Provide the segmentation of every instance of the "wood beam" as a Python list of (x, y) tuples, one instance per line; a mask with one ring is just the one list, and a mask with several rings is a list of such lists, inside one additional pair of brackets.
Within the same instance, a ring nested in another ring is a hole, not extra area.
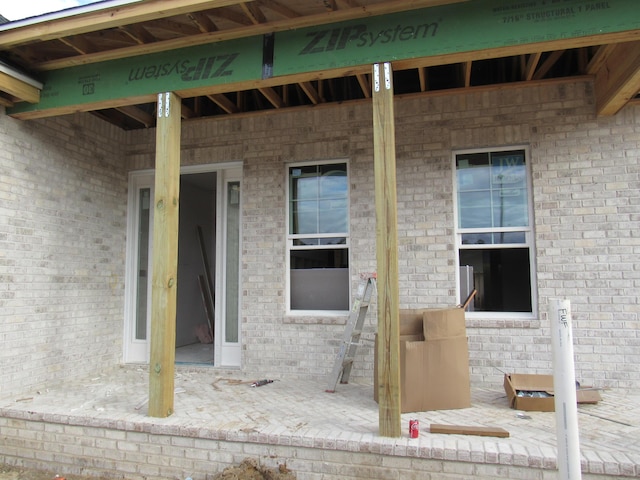
[(120, 107), (116, 107), (116, 110), (144, 125), (147, 128), (151, 127), (155, 122), (154, 116), (135, 106), (122, 106)]
[(179, 208), (181, 99), (172, 92), (158, 94), (156, 138), (155, 196), (153, 238), (152, 272), (151, 327), (151, 344), (149, 386), (149, 401), (148, 412), (149, 416), (163, 418), (172, 415), (174, 410), (174, 391), (176, 316), (177, 273)]
[(357, 74), (356, 77), (358, 81), (362, 91), (365, 98), (371, 98), (371, 87), (370, 83), (366, 74)]
[(533, 79), (534, 75), (542, 54), (542, 52), (537, 52), (530, 55), (527, 60), (524, 70), (524, 79), (528, 81)]
[(216, 104), (226, 112), (230, 114), (239, 112), (239, 110), (237, 106), (223, 94), (213, 94), (206, 97)]
[(279, 2), (274, 0), (258, 0), (257, 3), (264, 8), (267, 8), (277, 13), (285, 18), (297, 18), (301, 16), (301, 14), (292, 9), (287, 6), (283, 5)]
[(274, 107), (278, 108), (282, 108), (284, 105), (282, 99), (272, 87), (257, 88), (269, 101)]
[(425, 67), (418, 67), (419, 82), (420, 86), (420, 91), (423, 92), (427, 91), (428, 87), (428, 75), (427, 68)]
[(40, 90), (33, 86), (4, 72), (0, 71), (0, 92), (4, 92), (18, 99), (32, 103), (38, 103), (40, 100)]
[(393, 93), (393, 81), (390, 63), (374, 64), (373, 77), (373, 95), (374, 174), (376, 218), (376, 242), (378, 309), (378, 390), (379, 412), (379, 432), (381, 436), (400, 437), (401, 433), (400, 363), (399, 358), (399, 303), (397, 211), (395, 137), (395, 127)]
[(253, 24), (257, 24), (266, 23), (267, 20), (264, 14), (257, 5), (253, 2), (242, 2), (240, 5), (245, 14), (247, 15)]
[(463, 72), (463, 81), (464, 87), (470, 87), (471, 83), (471, 81), (472, 61), (470, 60), (462, 64)]
[(201, 12), (197, 12), (186, 15), (197, 27), (201, 33), (213, 32), (218, 30), (218, 28), (215, 24), (209, 17), (209, 16)]
[(640, 41), (620, 44), (609, 54), (604, 63), (597, 73), (595, 78), (596, 106), (598, 115), (614, 115), (640, 92)]
[(301, 82), (299, 84), (302, 89), (313, 104), (317, 104), (321, 102), (320, 96), (319, 96), (318, 92), (310, 82)]
[(533, 79), (535, 80), (544, 78), (544, 77), (548, 72), (557, 62), (565, 52), (565, 50), (559, 50), (551, 52), (551, 53), (540, 66), (540, 67), (534, 74)]

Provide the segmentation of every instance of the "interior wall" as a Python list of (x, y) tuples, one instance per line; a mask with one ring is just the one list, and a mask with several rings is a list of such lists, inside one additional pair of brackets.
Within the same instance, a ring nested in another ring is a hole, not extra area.
[(215, 281), (215, 186), (215, 173), (197, 174), (200, 179), (198, 183), (193, 183), (193, 175), (185, 175), (181, 176), (179, 221), (180, 227), (178, 244), (179, 248), (177, 304), (176, 333), (176, 347), (184, 346), (199, 342), (196, 330), (199, 325), (209, 325), (203, 303), (199, 277), (205, 275), (203, 259), (201, 251), (197, 227), (201, 227), (207, 255), (212, 282)]
[(71, 377), (78, 378), (91, 374), (102, 374), (120, 362), (122, 353), (127, 174), (123, 146), (127, 140), (124, 132), (90, 115), (82, 114), (44, 120), (20, 121), (8, 117), (0, 109), (0, 346), (0, 391), (3, 395), (28, 394)]

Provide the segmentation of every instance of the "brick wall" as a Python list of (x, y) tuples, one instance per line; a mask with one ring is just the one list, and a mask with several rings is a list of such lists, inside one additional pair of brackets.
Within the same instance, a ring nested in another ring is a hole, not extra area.
[(37, 390), (72, 376), (82, 376), (118, 362), (122, 351), (123, 274), (126, 210), (126, 173), (119, 147), (124, 139), (124, 133), (89, 115), (70, 116), (43, 121), (18, 122), (0, 112), (0, 392), (5, 395)]
[[(638, 292), (640, 265), (638, 162), (640, 147), (640, 106), (630, 106), (613, 118), (596, 118), (592, 82), (546, 83), (534, 87), (476, 91), (457, 95), (442, 93), (396, 100), (399, 255), (401, 308), (442, 307), (455, 305), (455, 270), (452, 149), (530, 145), (533, 188), (539, 317), (532, 320), (494, 319), (468, 321), (472, 384), (500, 384), (503, 371), (550, 373), (552, 367), (547, 311), (550, 298), (568, 298), (572, 301), (577, 377), (584, 384), (631, 388), (640, 385), (640, 346)], [(346, 158), (350, 164), (351, 266), (354, 287), (358, 273), (375, 270), (375, 209), (373, 195), (372, 109), (367, 102), (241, 118), (192, 122), (183, 127), (183, 163), (188, 164), (243, 160), (243, 216), (242, 301), (243, 363), (245, 371), (267, 375), (308, 375), (321, 377), (331, 369), (345, 318), (285, 316), (285, 165), (290, 162)], [(139, 169), (153, 166), (153, 149), (141, 147), (150, 132), (131, 133), (132, 162)], [(372, 382), (372, 347), (361, 348), (351, 377), (352, 381)], [(375, 329), (375, 311), (367, 319), (368, 335)]]
[[(547, 83), (525, 89), (483, 90), (457, 95), (443, 93), (396, 100), (396, 113), (400, 290), (402, 308), (453, 306), (455, 302), (455, 265), (451, 152), (455, 149), (525, 144), (530, 145), (537, 258), (538, 317), (532, 320), (496, 319), (468, 321), (472, 382), (477, 385), (501, 383), (502, 371), (550, 372), (551, 356), (547, 311), (549, 299), (563, 296), (572, 300), (577, 376), (582, 383), (636, 389), (640, 383), (640, 341), (638, 311), (639, 244), (638, 228), (639, 198), (640, 106), (630, 106), (612, 118), (596, 118), (592, 85), (588, 80), (571, 83)], [(123, 132), (87, 115), (21, 123), (1, 115), (0, 120), (0, 243), (0, 333), (3, 345), (0, 362), (2, 393), (37, 388), (71, 373), (82, 374), (119, 361), (122, 347), (123, 287), (127, 171), (154, 167), (155, 130)], [(242, 301), (243, 369), (252, 376), (302, 375), (322, 379), (331, 367), (343, 331), (344, 317), (285, 316), (285, 166), (290, 162), (345, 158), (350, 167), (351, 264), (354, 287), (359, 273), (375, 270), (375, 223), (371, 105), (363, 103), (183, 123), (182, 164), (189, 165), (234, 161), (243, 161), (242, 264)], [(356, 361), (351, 381), (372, 382), (372, 347), (363, 347)], [(367, 318), (368, 337), (375, 328), (374, 310)]]

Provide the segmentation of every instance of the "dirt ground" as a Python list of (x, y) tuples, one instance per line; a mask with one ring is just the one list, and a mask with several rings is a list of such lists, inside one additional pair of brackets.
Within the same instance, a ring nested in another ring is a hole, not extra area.
[[(229, 467), (214, 477), (217, 480), (295, 480), (296, 476), (283, 465), (276, 469), (259, 466), (255, 460), (251, 459), (245, 459), (240, 465)], [(64, 478), (66, 480), (108, 480), (103, 477), (95, 477), (71, 475), (58, 476), (55, 472), (40, 470), (15, 467), (0, 464), (0, 480), (51, 480)], [(197, 477), (192, 480), (198, 480)]]

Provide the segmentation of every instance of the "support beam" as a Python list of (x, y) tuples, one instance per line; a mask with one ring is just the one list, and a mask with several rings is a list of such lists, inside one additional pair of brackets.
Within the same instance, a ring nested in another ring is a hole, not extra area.
[(380, 436), (401, 437), (400, 365), (399, 356), (399, 305), (397, 211), (395, 136), (392, 71), (390, 63), (373, 65), (373, 118), (376, 225), (376, 243), (378, 307), (378, 375), (379, 427)]
[(602, 66), (596, 74), (595, 82), (596, 106), (598, 115), (614, 115), (640, 92), (640, 41), (622, 44), (616, 45), (614, 50), (607, 56)]
[(38, 103), (40, 100), (40, 89), (8, 73), (6, 73), (0, 69), (0, 92), (5, 92), (10, 95), (19, 99), (32, 103)]
[(175, 358), (177, 273), (179, 206), (181, 101), (174, 93), (167, 92), (158, 94), (158, 114), (156, 130), (155, 209), (153, 235), (151, 320), (151, 345), (149, 387), (149, 416), (162, 418), (170, 416), (174, 409), (174, 380)]

